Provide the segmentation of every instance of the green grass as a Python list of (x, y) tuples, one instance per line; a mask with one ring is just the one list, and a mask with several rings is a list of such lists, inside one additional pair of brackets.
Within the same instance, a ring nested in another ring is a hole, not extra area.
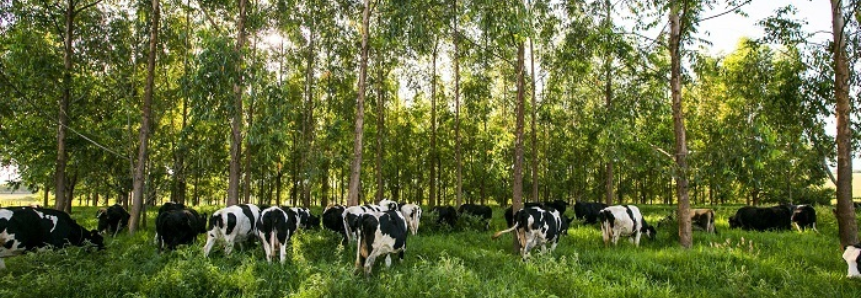
[[(0, 297), (393, 297), (805, 297), (861, 297), (861, 281), (845, 279), (846, 265), (842, 259), (834, 218), (826, 207), (818, 208), (820, 232), (747, 232), (728, 229), (726, 220), (738, 206), (717, 207), (719, 236), (694, 232), (694, 248), (687, 250), (678, 247), (675, 227), (661, 227), (656, 241), (643, 240), (638, 248), (622, 240), (617, 247), (604, 248), (598, 227), (575, 225), (552, 254), (543, 256), (535, 251), (530, 262), (523, 262), (511, 252), (511, 236), (505, 236), (496, 241), (489, 239), (493, 231), (473, 230), (437, 231), (425, 220), (417, 236), (408, 237), (406, 259), (401, 263), (395, 260), (391, 268), (385, 268), (383, 260), (378, 261), (371, 278), (353, 275), (355, 247), (340, 247), (338, 236), (327, 231), (301, 232), (293, 241), (287, 264), (266, 264), (261, 247), (254, 246), (225, 257), (220, 251), (204, 259), (200, 243), (160, 255), (152, 243), (153, 213), (149, 217), (148, 229), (131, 237), (124, 233), (115, 239), (107, 239), (107, 250), (93, 253), (77, 248), (31, 254), (5, 259), (8, 269), (0, 274)], [(643, 206), (642, 210), (653, 224), (672, 209), (667, 206)], [(86, 227), (95, 227), (94, 208), (80, 207), (74, 216)], [(500, 210), (494, 209), (493, 230), (504, 226)], [(200, 210), (210, 214), (214, 207)]]

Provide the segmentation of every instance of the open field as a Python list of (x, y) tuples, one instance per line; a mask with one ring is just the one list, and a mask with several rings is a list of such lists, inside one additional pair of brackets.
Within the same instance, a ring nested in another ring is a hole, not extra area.
[[(852, 183), (852, 194), (853, 198), (857, 198), (861, 197), (861, 173), (854, 172), (852, 176), (853, 176)], [(836, 188), (834, 184), (832, 183), (830, 179), (825, 179), (825, 183), (824, 185), (825, 187), (834, 189)]]
[[(818, 207), (820, 232), (747, 232), (728, 229), (727, 219), (738, 206), (717, 207), (719, 236), (695, 232), (695, 246), (688, 251), (676, 245), (675, 227), (660, 227), (655, 241), (644, 240), (638, 248), (623, 240), (618, 247), (604, 248), (598, 227), (575, 225), (551, 255), (534, 254), (528, 263), (510, 252), (511, 236), (491, 241), (492, 230), (441, 231), (425, 221), (416, 236), (408, 237), (406, 258), (402, 264), (394, 260), (392, 268), (385, 268), (382, 261), (378, 262), (370, 279), (353, 275), (355, 247), (340, 247), (337, 235), (326, 231), (302, 231), (293, 241), (286, 264), (266, 264), (261, 247), (255, 246), (225, 257), (219, 250), (207, 259), (202, 256), (203, 234), (197, 245), (159, 254), (152, 242), (154, 213), (149, 213), (149, 228), (131, 237), (124, 233), (114, 239), (106, 239), (107, 250), (93, 253), (77, 248), (6, 258), (8, 270), (0, 273), (0, 297), (401, 297), (754, 297), (861, 297), (861, 281), (845, 279), (846, 265), (841, 256), (835, 221), (827, 207)], [(74, 216), (86, 227), (95, 227), (95, 208), (81, 207)], [(670, 210), (670, 206), (642, 206), (650, 223), (654, 224)], [(503, 228), (502, 211), (494, 208), (493, 230)], [(211, 214), (213, 207), (198, 209)]]

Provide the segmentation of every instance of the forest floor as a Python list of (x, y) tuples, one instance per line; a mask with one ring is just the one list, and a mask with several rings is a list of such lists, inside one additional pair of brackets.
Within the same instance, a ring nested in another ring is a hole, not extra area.
[[(76, 248), (27, 254), (6, 259), (7, 270), (0, 272), (0, 297), (355, 297), (750, 297), (861, 297), (861, 281), (846, 279), (847, 270), (837, 236), (837, 227), (829, 207), (817, 207), (819, 232), (749, 232), (728, 229), (727, 218), (740, 206), (718, 206), (717, 235), (695, 232), (693, 249), (683, 249), (678, 246), (675, 226), (661, 226), (655, 240), (642, 239), (640, 248), (621, 240), (617, 247), (604, 248), (599, 227), (575, 224), (553, 253), (543, 255), (535, 251), (527, 263), (511, 252), (511, 235), (492, 241), (491, 233), (504, 228), (501, 209), (495, 209), (491, 230), (460, 228), (453, 230), (433, 226), (425, 217), (418, 235), (408, 237), (405, 261), (399, 262), (393, 257), (392, 268), (386, 268), (382, 259), (378, 261), (370, 278), (354, 274), (355, 243), (344, 249), (337, 234), (324, 230), (299, 232), (292, 242), (286, 264), (268, 264), (258, 244), (225, 256), (219, 250), (204, 259), (201, 249), (206, 236), (200, 234), (198, 243), (172, 252), (159, 253), (153, 243), (154, 211), (148, 215), (148, 228), (132, 237), (125, 233), (106, 240), (107, 249), (97, 252)], [(653, 225), (671, 211), (674, 206), (641, 206), (647, 220)], [(85, 227), (96, 227), (95, 207), (79, 207), (73, 216)], [(210, 214), (216, 207), (200, 207), (199, 211)]]

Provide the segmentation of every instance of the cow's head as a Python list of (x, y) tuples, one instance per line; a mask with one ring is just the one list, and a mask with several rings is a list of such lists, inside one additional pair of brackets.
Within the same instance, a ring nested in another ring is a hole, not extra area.
[(736, 215), (732, 215), (734, 216), (729, 217), (728, 221), (730, 228), (735, 229), (733, 228), (738, 228), (742, 225), (741, 224)]
[(97, 247), (97, 249), (101, 250), (105, 248), (104, 245), (104, 239), (98, 230), (92, 230), (90, 231), (85, 233), (85, 237), (84, 235), (85, 240), (89, 242)]
[(319, 217), (309, 212), (308, 215), (308, 227), (312, 229), (321, 227), (320, 226), (320, 221)]
[(96, 216), (98, 220), (97, 231), (101, 232), (102, 233), (106, 231), (108, 227), (110, 218), (109, 217), (106, 209), (102, 208), (97, 211), (97, 215)]
[(562, 223), (560, 231), (560, 235), (565, 236), (568, 234), (568, 228), (570, 227), (570, 223), (573, 219), (574, 218), (570, 218), (563, 215), (561, 218)]
[(645, 224), (640, 230), (641, 233), (645, 235), (650, 239), (655, 239), (657, 232), (655, 228), (653, 226)]

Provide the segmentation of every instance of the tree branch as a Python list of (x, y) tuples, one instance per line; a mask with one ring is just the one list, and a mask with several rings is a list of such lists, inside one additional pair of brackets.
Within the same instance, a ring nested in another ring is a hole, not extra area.
[(699, 20), (700, 23), (705, 21), (719, 17), (736, 11), (742, 7), (752, 2), (752, 0), (748, 0), (728, 10), (715, 15), (710, 16)]
[(77, 14), (85, 10), (102, 2), (104, 0), (97, 0), (93, 2), (85, 5), (75, 10), (74, 10), (73, 14)]
[(675, 159), (672, 154), (671, 154), (667, 152), (661, 148), (655, 145), (650, 143), (649, 145), (656, 151), (666, 156), (675, 164)]
[[(206, 9), (205, 10), (202, 4), (201, 6), (199, 0), (198, 1), (199, 9), (203, 14), (206, 19), (210, 24), (217, 31), (221, 34), (225, 34), (225, 30), (222, 29), (211, 17)], [(186, 9), (191, 9), (190, 6), (186, 6)]]

